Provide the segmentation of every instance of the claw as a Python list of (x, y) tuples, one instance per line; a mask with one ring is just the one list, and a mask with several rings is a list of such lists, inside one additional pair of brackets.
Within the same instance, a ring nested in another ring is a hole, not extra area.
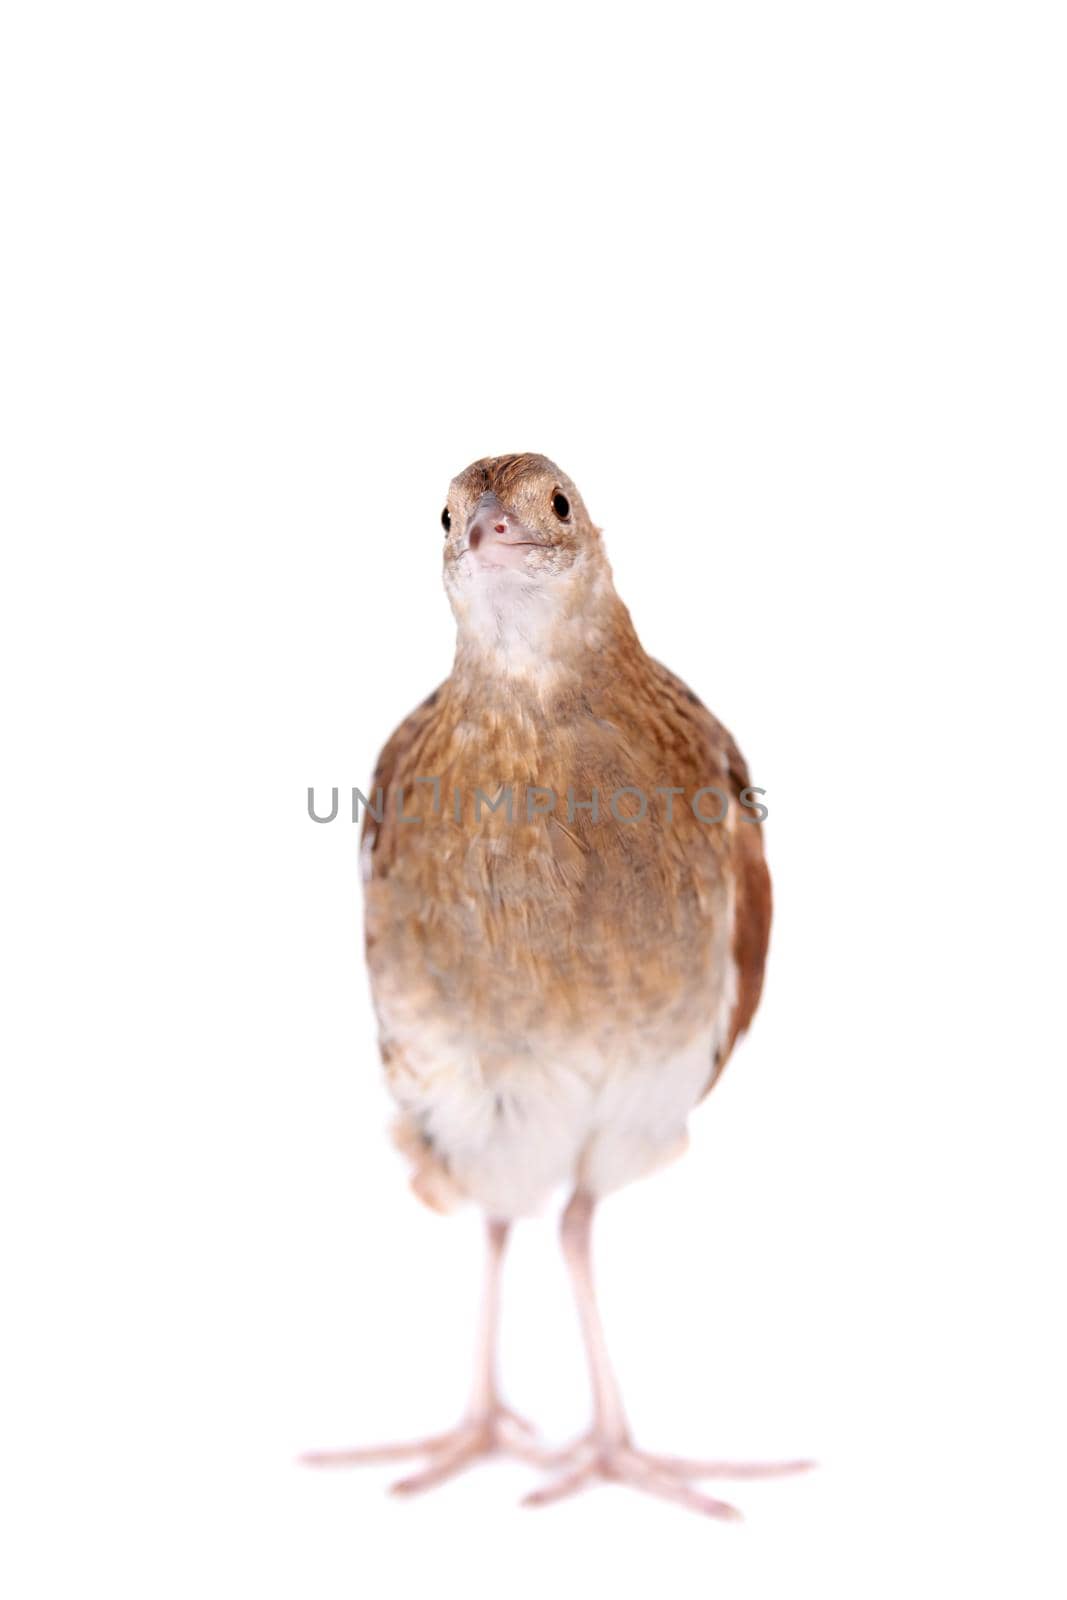
[(806, 1460), (759, 1463), (688, 1461), (683, 1458), (646, 1453), (616, 1439), (599, 1440), (594, 1437), (580, 1440), (568, 1450), (547, 1455), (544, 1459), (551, 1464), (570, 1468), (565, 1474), (527, 1495), (521, 1503), (534, 1507), (549, 1505), (581, 1491), (598, 1481), (615, 1481), (674, 1502), (699, 1513), (722, 1520), (739, 1521), (742, 1515), (735, 1506), (694, 1489), (689, 1479), (707, 1477), (756, 1479), (806, 1470), (815, 1464)]
[(612, 1464), (618, 1476), (631, 1486), (666, 1499), (672, 1500), (690, 1509), (721, 1520), (741, 1521), (741, 1512), (731, 1504), (700, 1493), (679, 1478), (656, 1469), (647, 1458), (636, 1452), (625, 1452), (619, 1460)]
[(301, 1453), (297, 1458), (298, 1464), (315, 1467), (340, 1467), (387, 1462), (435, 1452), (454, 1440), (456, 1433), (450, 1432), (408, 1442), (351, 1449), (310, 1451)]
[(595, 1475), (593, 1466), (588, 1465), (562, 1477), (526, 1495), (520, 1503), (525, 1506), (532, 1507), (543, 1506), (557, 1502), (592, 1485)]
[(461, 1439), (452, 1450), (442, 1453), (438, 1461), (421, 1472), (396, 1482), (390, 1486), (390, 1494), (404, 1496), (419, 1493), (434, 1487), (463, 1471), (480, 1456), (491, 1453), (494, 1447), (491, 1438), (479, 1431), (465, 1441)]
[(751, 1480), (789, 1475), (812, 1470), (818, 1465), (815, 1461), (808, 1459), (786, 1460), (775, 1462), (702, 1461), (672, 1456), (649, 1455), (645, 1458), (652, 1464), (676, 1475), (691, 1478), (712, 1478), (734, 1480)]
[(536, 1430), (530, 1423), (507, 1408), (496, 1406), (485, 1416), (478, 1415), (462, 1422), (450, 1431), (408, 1442), (352, 1449), (305, 1452), (298, 1459), (301, 1464), (316, 1467), (344, 1467), (388, 1462), (416, 1457), (429, 1458), (423, 1469), (394, 1483), (389, 1492), (402, 1496), (412, 1495), (437, 1486), (464, 1470), (478, 1459), (497, 1454), (510, 1454), (528, 1462), (544, 1464), (549, 1453), (536, 1443)]

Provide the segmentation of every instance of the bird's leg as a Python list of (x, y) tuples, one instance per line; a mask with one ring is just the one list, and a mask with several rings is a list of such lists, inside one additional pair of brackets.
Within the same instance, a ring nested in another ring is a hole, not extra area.
[(533, 1440), (534, 1430), (500, 1401), (496, 1372), (502, 1262), (509, 1232), (508, 1222), (490, 1219), (487, 1228), (487, 1270), (476, 1349), (474, 1377), (468, 1406), (461, 1422), (448, 1432), (405, 1443), (347, 1450), (311, 1452), (301, 1458), (306, 1465), (339, 1466), (376, 1463), (425, 1456), (427, 1464), (421, 1471), (392, 1485), (392, 1492), (406, 1494), (433, 1487), (458, 1473), (479, 1458), (505, 1451), (533, 1461), (545, 1458)]
[(562, 1246), (573, 1284), (590, 1373), (593, 1399), (592, 1431), (568, 1450), (550, 1458), (562, 1474), (526, 1498), (527, 1505), (546, 1505), (603, 1480), (614, 1480), (676, 1502), (712, 1517), (735, 1519), (740, 1515), (733, 1506), (693, 1489), (690, 1479), (768, 1477), (804, 1470), (813, 1464), (806, 1461), (755, 1463), (692, 1461), (640, 1451), (632, 1443), (618, 1385), (610, 1362), (594, 1289), (591, 1253), (591, 1231), (595, 1202), (592, 1196), (580, 1190), (575, 1193), (562, 1216)]

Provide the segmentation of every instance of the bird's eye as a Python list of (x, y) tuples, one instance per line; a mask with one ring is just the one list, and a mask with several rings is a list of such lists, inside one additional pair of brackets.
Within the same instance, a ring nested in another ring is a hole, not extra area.
[(566, 520), (570, 514), (570, 505), (568, 499), (561, 493), (557, 491), (553, 497), (552, 504), (554, 512), (560, 520)]
[(441, 522), (443, 527), (446, 532), (450, 531), (451, 525), (451, 517), (447, 505), (441, 513)]

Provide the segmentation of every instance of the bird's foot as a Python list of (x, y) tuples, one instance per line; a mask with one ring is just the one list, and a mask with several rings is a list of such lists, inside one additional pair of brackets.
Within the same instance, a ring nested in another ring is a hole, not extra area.
[(426, 1464), (419, 1472), (392, 1483), (389, 1492), (400, 1495), (413, 1494), (439, 1485), (474, 1464), (477, 1460), (500, 1454), (509, 1454), (526, 1461), (543, 1462), (552, 1458), (536, 1441), (536, 1430), (525, 1420), (498, 1402), (483, 1414), (469, 1416), (448, 1432), (405, 1443), (347, 1450), (308, 1452), (299, 1459), (306, 1465), (332, 1467), (379, 1463), (416, 1457), (426, 1458)]
[(816, 1464), (812, 1461), (746, 1462), (690, 1460), (637, 1450), (627, 1438), (603, 1438), (593, 1434), (581, 1439), (568, 1449), (545, 1459), (549, 1465), (562, 1469), (561, 1475), (525, 1497), (523, 1505), (536, 1506), (548, 1505), (603, 1481), (618, 1482), (677, 1503), (705, 1515), (726, 1520), (741, 1520), (741, 1513), (733, 1505), (692, 1488), (692, 1480), (713, 1478), (740, 1479), (770, 1478), (808, 1470)]

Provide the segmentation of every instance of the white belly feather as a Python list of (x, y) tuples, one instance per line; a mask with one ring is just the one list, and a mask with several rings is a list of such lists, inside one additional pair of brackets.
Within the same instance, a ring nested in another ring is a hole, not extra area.
[(536, 1212), (557, 1187), (580, 1185), (597, 1197), (625, 1185), (670, 1158), (684, 1143), (688, 1115), (706, 1090), (736, 1002), (736, 969), (729, 963), (715, 1023), (669, 1057), (629, 1063), (564, 1052), (534, 1063), (528, 1056), (513, 1071), (488, 1079), (474, 1059), (449, 1053), (443, 1041), (407, 1040), (407, 1053), (434, 1058), (433, 1071), (402, 1076), (391, 1085), (405, 1111), (444, 1164), (458, 1189), (497, 1218), (511, 1218)]

